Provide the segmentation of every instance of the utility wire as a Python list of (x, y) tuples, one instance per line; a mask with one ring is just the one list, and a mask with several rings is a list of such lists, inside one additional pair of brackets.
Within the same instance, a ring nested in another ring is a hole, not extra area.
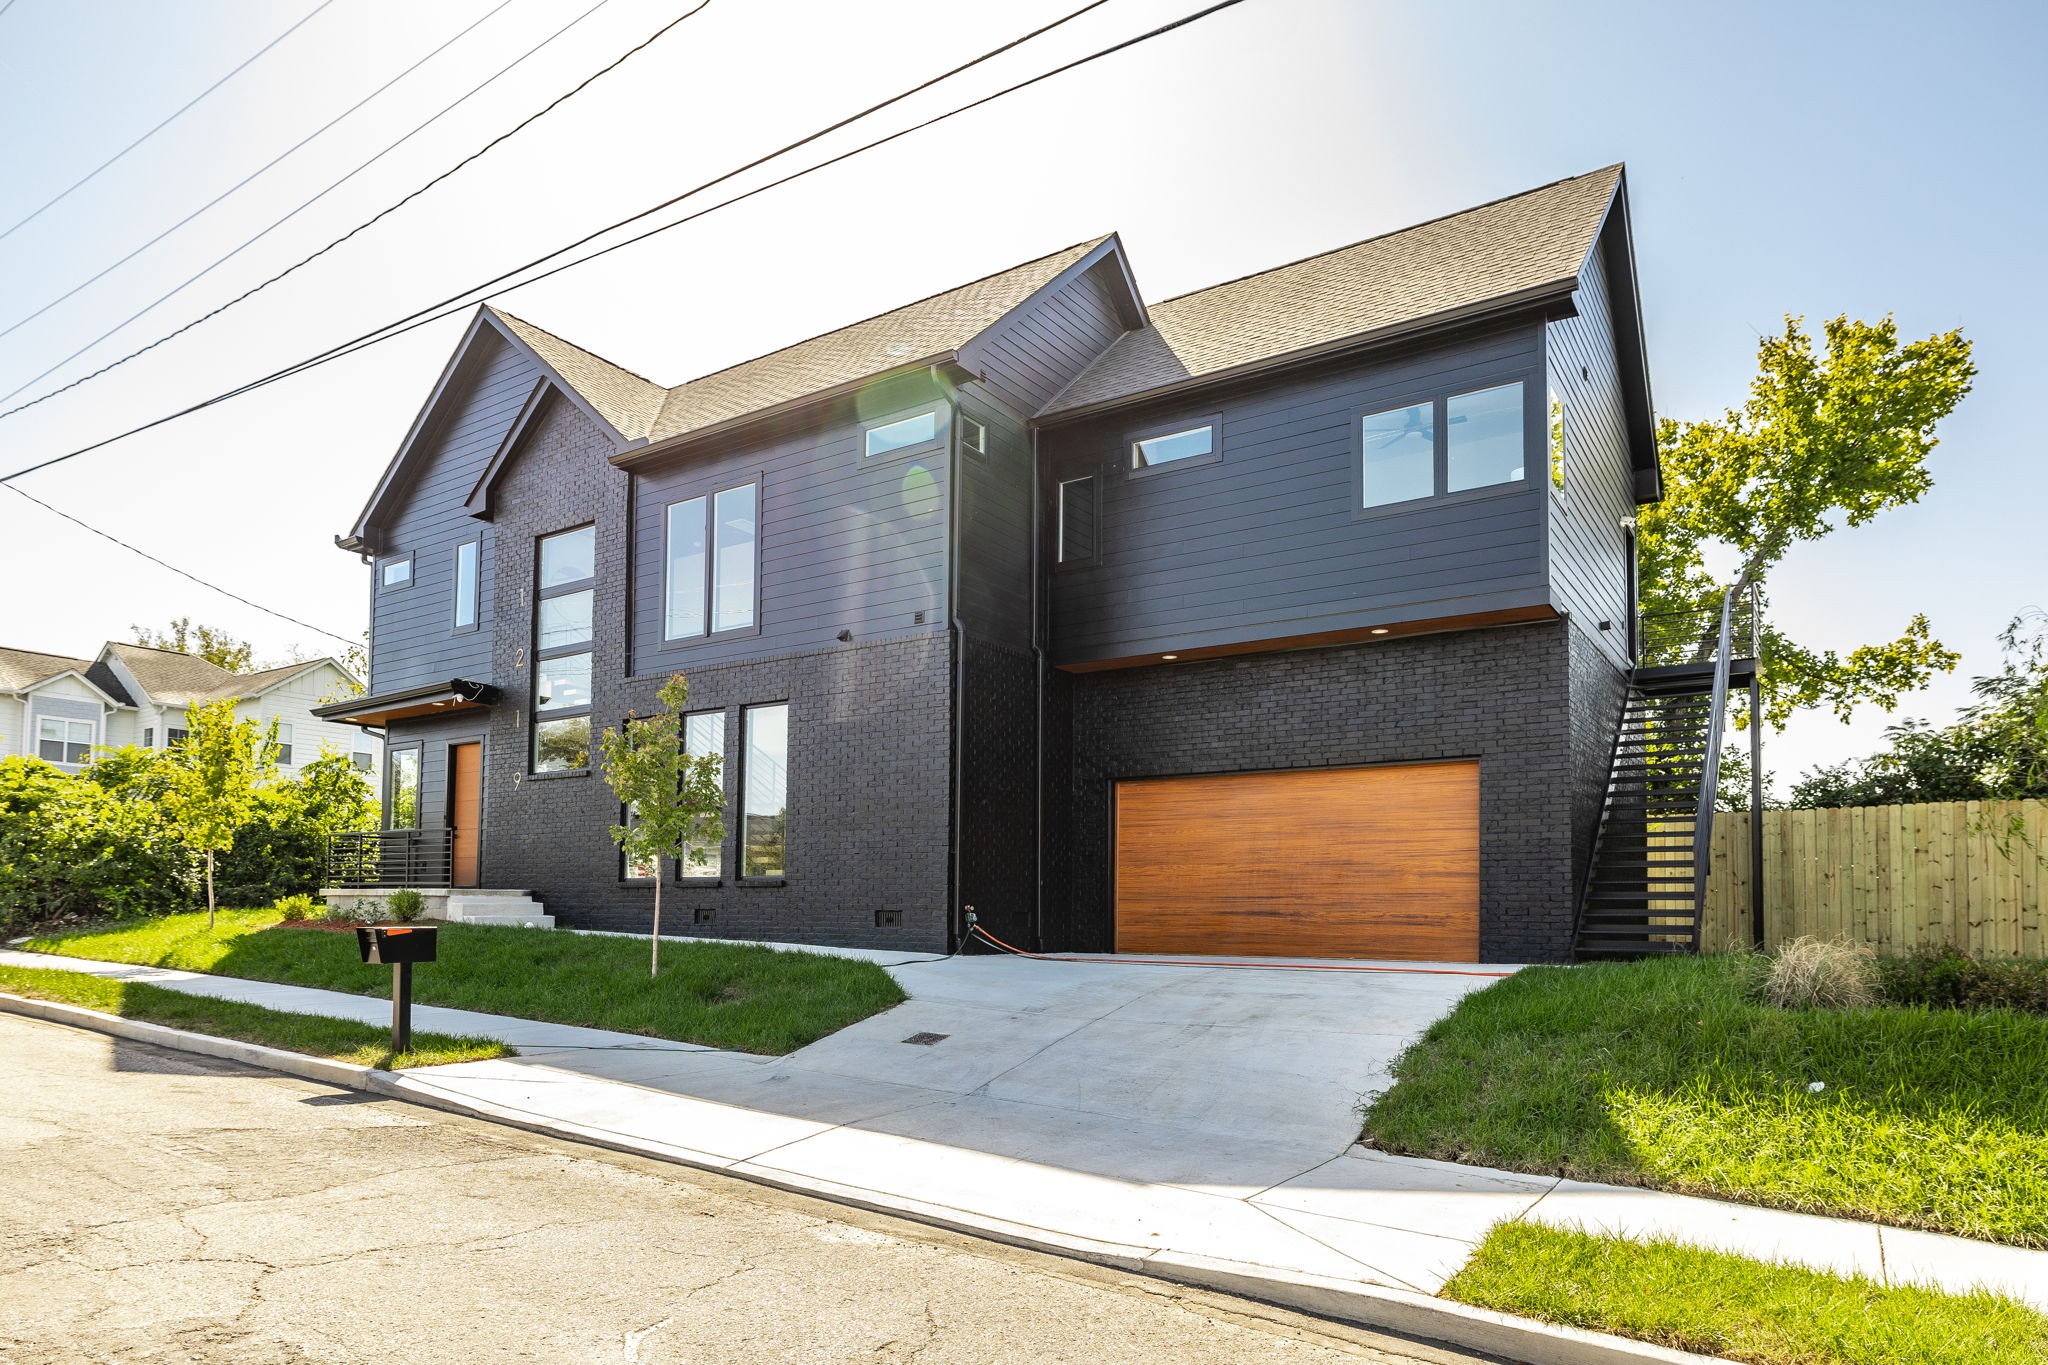
[[(862, 112), (672, 198), (415, 313), (260, 378), (90, 444), (0, 476), (2, 483), (86, 454), (402, 334), (469, 306), (456, 302), (628, 224), (635, 222), (775, 157), (993, 57), (1106, 2), (1095, 0), (1087, 6)], [(1243, 0), (1223, 0), (1136, 36), (1104, 48), (770, 182), (693, 215), (601, 249), (511, 287), (528, 284), (801, 177), (1056, 76), (1163, 35), (1240, 4)]]
[[(599, 1), (408, 132), (230, 251), (90, 341), (0, 397), (0, 403), (17, 396), (192, 285), (402, 145), (546, 47), (610, 1)], [(502, 136), (335, 240), (217, 307), (141, 347), (36, 398), (0, 412), (0, 420), (37, 405), (81, 385), (169, 341), (238, 304), (326, 253), (456, 172), (502, 140)]]
[(9, 490), (52, 513), (169, 571), (262, 613), (337, 641), (346, 646), (354, 647), (361, 642), (311, 624), (259, 604), (228, 589), (169, 563), (38, 498), (9, 483)]
[(500, 0), (496, 6), (362, 98), (235, 183), (134, 249), (50, 301), (0, 330), (0, 337), (5, 337), (72, 297), (191, 222), (351, 115), (508, 6), (513, 0)]
[[(335, 0), (322, 0), (314, 8), (291, 26), (140, 136), (77, 181), (0, 233), (0, 239), (4, 239), (93, 179), (192, 108), (332, 4)], [(15, 1), (7, 0), (7, 4), (0, 7), (1, 16)]]

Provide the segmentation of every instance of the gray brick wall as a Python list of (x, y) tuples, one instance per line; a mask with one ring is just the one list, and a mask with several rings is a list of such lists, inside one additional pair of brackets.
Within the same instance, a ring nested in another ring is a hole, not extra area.
[(1109, 946), (1109, 787), (1119, 778), (1478, 757), (1480, 764), (1480, 955), (1487, 961), (1567, 961), (1574, 920), (1574, 752), (1566, 623), (1554, 622), (1393, 640), (1373, 644), (1079, 675), (1072, 680), (1073, 776), (1066, 801), (1070, 902), (1047, 919), (1067, 926), (1071, 949), (1102, 950)]
[[(1609, 778), (1615, 740), (1627, 687), (1627, 675), (1616, 666), (1600, 639), (1573, 618), (1568, 629), (1571, 699), (1573, 884), (1575, 891), (1583, 883)], [(1626, 621), (1616, 621), (1615, 629), (1626, 633)]]

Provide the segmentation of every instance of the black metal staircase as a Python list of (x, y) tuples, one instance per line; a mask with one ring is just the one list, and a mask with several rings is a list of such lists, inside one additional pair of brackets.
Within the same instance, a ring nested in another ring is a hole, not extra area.
[(1754, 600), (1739, 604), (1732, 589), (1713, 613), (1676, 613), (1644, 620), (1617, 734), (1607, 791), (1580, 901), (1575, 951), (1581, 960), (1621, 959), (1698, 951), (1705, 910), (1711, 833), (1730, 685), (1751, 682), (1755, 674)]

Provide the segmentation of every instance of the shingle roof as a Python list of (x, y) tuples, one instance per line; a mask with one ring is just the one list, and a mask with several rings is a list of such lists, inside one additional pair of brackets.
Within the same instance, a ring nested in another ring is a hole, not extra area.
[(486, 304), (486, 309), (532, 350), (626, 439), (637, 440), (647, 435), (668, 391), (656, 384), (506, 312)]
[(92, 660), (19, 649), (0, 647), (0, 690), (20, 691), (69, 669), (85, 675), (93, 664)]
[(1616, 165), (1150, 306), (1150, 325), (1120, 337), (1040, 413), (1070, 412), (1349, 338), (1389, 329), (1575, 278), (1591, 248), (1621, 178)]
[(333, 660), (322, 658), (247, 674), (235, 674), (198, 656), (121, 642), (109, 642), (106, 648), (116, 656), (157, 704), (179, 706), (206, 701), (252, 696), (297, 674)]

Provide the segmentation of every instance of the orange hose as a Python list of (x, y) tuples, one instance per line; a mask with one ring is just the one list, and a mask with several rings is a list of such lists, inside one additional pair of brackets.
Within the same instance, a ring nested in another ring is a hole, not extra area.
[(1334, 964), (1295, 964), (1237, 961), (1221, 959), (1145, 959), (1039, 954), (1016, 948), (991, 935), (977, 923), (969, 930), (1003, 952), (1033, 960), (1094, 963), (1112, 965), (1150, 965), (1210, 968), (1231, 968), (1452, 975), (1504, 979), (1515, 974), (1511, 972), (1437, 968), (1419, 968)]

